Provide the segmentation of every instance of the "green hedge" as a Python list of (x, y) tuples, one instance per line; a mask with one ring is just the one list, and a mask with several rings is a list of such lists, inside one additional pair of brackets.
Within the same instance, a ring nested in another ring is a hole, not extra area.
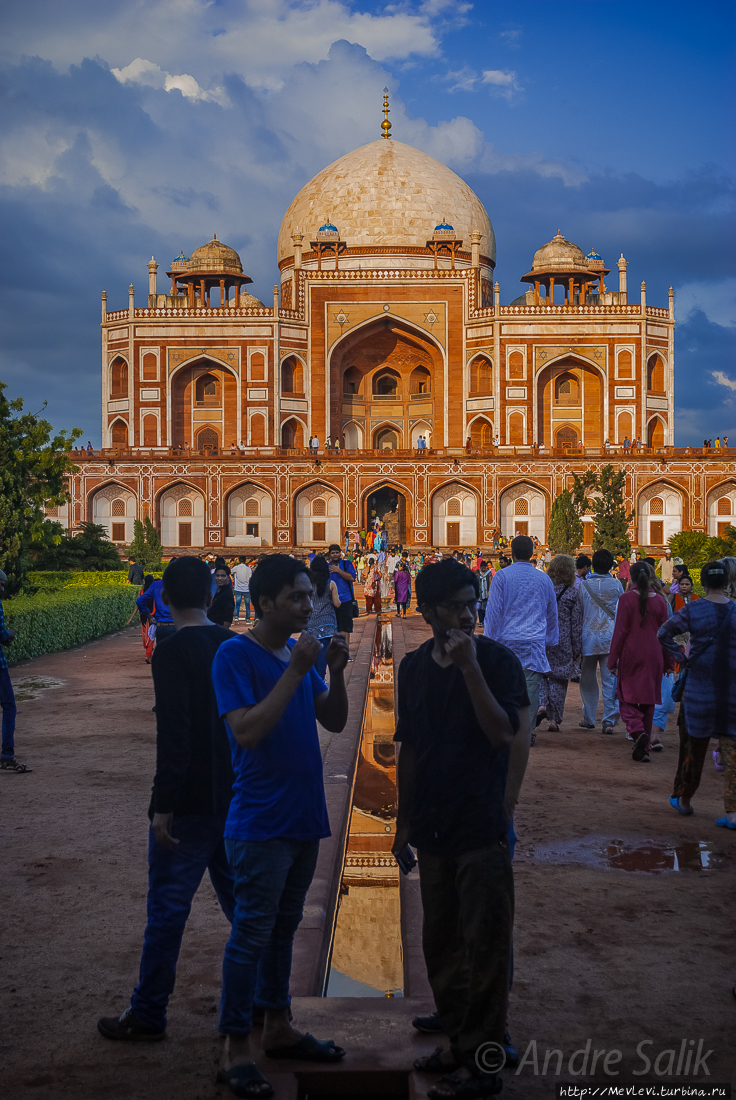
[[(93, 586), (108, 586), (112, 585), (128, 587), (126, 570), (108, 572), (86, 571), (31, 571), (26, 575), (25, 582), (27, 588), (44, 591)], [(160, 578), (163, 573), (153, 573), (154, 578)]]
[(138, 590), (135, 586), (108, 585), (104, 587), (82, 588), (40, 592), (32, 596), (18, 596), (4, 603), (5, 626), (16, 630), (16, 638), (4, 650), (10, 665), (47, 653), (61, 651), (123, 628), (134, 609)]

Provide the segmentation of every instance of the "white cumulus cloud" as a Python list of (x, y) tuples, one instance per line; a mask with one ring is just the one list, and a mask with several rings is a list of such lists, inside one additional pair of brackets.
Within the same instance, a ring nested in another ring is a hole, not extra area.
[(223, 88), (217, 87), (211, 90), (204, 90), (194, 77), (186, 73), (172, 74), (164, 71), (155, 63), (139, 57), (123, 68), (112, 67), (111, 72), (120, 83), (135, 83), (156, 88), (162, 88), (166, 91), (178, 90), (184, 96), (190, 99), (216, 102), (223, 106), (229, 102)]
[(718, 384), (728, 388), (733, 391), (736, 391), (736, 380), (728, 378), (723, 371), (713, 371), (712, 375)]

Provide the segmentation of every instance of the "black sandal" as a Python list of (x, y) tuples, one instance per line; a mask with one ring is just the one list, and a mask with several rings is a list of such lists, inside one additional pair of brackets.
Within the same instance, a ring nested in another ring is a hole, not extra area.
[(278, 1059), (303, 1060), (304, 1061), (329, 1063), (338, 1061), (344, 1057), (346, 1053), (345, 1049), (335, 1045), (333, 1040), (320, 1041), (307, 1032), (296, 1043), (286, 1046), (271, 1048), (263, 1051), (269, 1058)]
[(419, 1071), (445, 1075), (450, 1074), (459, 1068), (459, 1063), (453, 1060), (449, 1062), (442, 1060), (442, 1054), (451, 1052), (444, 1051), (442, 1047), (437, 1047), (432, 1054), (415, 1059), (413, 1063), (414, 1068)]
[(0, 770), (9, 770), (18, 773), (24, 773), (33, 771), (28, 766), (18, 761), (14, 758), (2, 758), (0, 761)]
[(274, 1089), (253, 1062), (236, 1065), (226, 1070), (218, 1071), (216, 1081), (226, 1083), (235, 1096), (249, 1100), (260, 1100), (274, 1096)]
[(429, 1100), (479, 1100), (483, 1098), (496, 1095), (502, 1090), (503, 1082), (499, 1074), (477, 1076), (461, 1077), (454, 1073), (442, 1077), (427, 1093)]

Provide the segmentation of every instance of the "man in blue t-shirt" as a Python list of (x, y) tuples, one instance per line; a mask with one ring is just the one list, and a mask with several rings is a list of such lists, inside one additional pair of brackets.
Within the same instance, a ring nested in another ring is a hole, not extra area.
[(340, 605), (336, 609), (337, 626), (349, 647), (350, 635), (353, 631), (353, 610), (354, 592), (353, 583), (356, 578), (356, 573), (352, 562), (343, 560), (341, 548), (336, 544), (329, 546), (329, 566), (331, 578), (335, 583), (340, 600)]
[(221, 645), (212, 668), (219, 713), (224, 716), (231, 744), (235, 783), (225, 830), (226, 851), (235, 875), (236, 913), (225, 953), (219, 1029), (228, 1039), (220, 1078), (238, 1095), (273, 1095), (255, 1063), (256, 1052), (250, 1041), (254, 1010), (265, 1013), (262, 1046), (268, 1057), (333, 1062), (345, 1056), (344, 1049), (295, 1030), (290, 1023), (289, 984), (293, 941), (316, 865), (320, 838), (330, 836), (316, 719), (329, 731), (340, 732), (347, 722), (348, 704), (343, 674), (349, 655), (341, 634), (335, 635), (325, 657), (330, 671), (330, 689), (312, 667), (321, 650), (320, 642), (305, 631), (312, 608), (312, 584), (305, 563), (285, 555), (271, 555), (260, 561), (249, 586), (257, 620), (255, 628)]

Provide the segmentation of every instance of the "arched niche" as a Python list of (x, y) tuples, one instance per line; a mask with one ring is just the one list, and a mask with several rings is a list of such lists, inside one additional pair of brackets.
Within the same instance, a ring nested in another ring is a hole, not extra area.
[(188, 485), (181, 483), (165, 489), (159, 498), (159, 506), (161, 537), (164, 547), (204, 547), (204, 519), (205, 515), (204, 498), (199, 491)]
[(481, 395), (490, 395), (493, 391), (492, 364), (489, 358), (483, 355), (478, 355), (471, 361), (469, 370), (470, 378), (469, 393), (474, 396)]
[(736, 526), (736, 481), (728, 481), (714, 488), (708, 493), (707, 502), (707, 531), (709, 535), (714, 536), (725, 537), (727, 526)]
[(90, 509), (92, 522), (102, 526), (111, 540), (118, 544), (131, 544), (134, 536), (134, 521), (136, 517), (137, 505), (136, 497), (132, 490), (116, 483), (111, 483), (102, 487), (93, 494)]
[(290, 449), (301, 449), (305, 447), (306, 443), (305, 439), (306, 431), (301, 421), (295, 417), (291, 417), (281, 425), (281, 446)]
[(237, 412), (238, 382), (236, 376), (220, 362), (209, 359), (205, 355), (183, 366), (172, 375), (170, 387), (171, 397), (172, 438), (178, 444), (188, 443), (193, 448), (197, 449), (197, 438), (202, 428), (206, 426), (218, 434), (218, 447), (224, 435), (226, 424), (229, 438), (234, 438), (237, 430), (234, 425), (240, 421)]
[(545, 494), (539, 488), (529, 483), (521, 482), (502, 492), (500, 500), (501, 532), (506, 538), (513, 538), (517, 534), (536, 536), (543, 544), (546, 539), (546, 519), (547, 503)]
[(661, 417), (656, 416), (651, 418), (647, 425), (647, 446), (656, 452), (663, 449), (665, 445), (665, 424)]
[(273, 510), (271, 496), (263, 489), (252, 483), (247, 483), (232, 490), (227, 499), (227, 534), (225, 540), (226, 546), (273, 546)]
[(647, 391), (654, 392), (664, 395), (665, 391), (665, 365), (661, 355), (654, 353), (647, 361)]
[(574, 355), (567, 355), (547, 366), (540, 372), (536, 384), (537, 416), (537, 441), (540, 445), (551, 446), (555, 445), (557, 430), (563, 420), (575, 429), (579, 438), (587, 448), (602, 448), (607, 433), (604, 429), (606, 408), (604, 380), (601, 371), (591, 363)]
[(645, 488), (639, 496), (637, 505), (638, 521), (638, 541), (640, 545), (651, 547), (663, 547), (673, 535), (680, 533), (683, 529), (683, 497), (681, 492), (667, 482), (656, 482)]
[(126, 360), (122, 356), (118, 356), (112, 360), (110, 367), (110, 397), (114, 399), (128, 397), (128, 365)]
[(303, 489), (297, 494), (295, 502), (296, 524), (296, 538), (298, 546), (324, 546), (334, 543), (341, 544), (341, 501), (339, 495), (332, 489), (320, 483), (315, 483)]
[(442, 392), (443, 368), (443, 355), (435, 341), (428, 333), (394, 317), (382, 316), (351, 330), (336, 342), (329, 355), (328, 367), (331, 398), (330, 411), (332, 436), (335, 424), (342, 424), (343, 404), (346, 398), (353, 400), (360, 397), (361, 415), (354, 414), (357, 421), (365, 414), (364, 431), (368, 437), (370, 423), (382, 419), (386, 405), (393, 407), (384, 414), (393, 419), (403, 413), (403, 438), (408, 440), (411, 405), (421, 401), (417, 414), (433, 419), (435, 412), (434, 406)]
[(301, 360), (292, 355), (286, 358), (281, 365), (281, 387), (282, 393), (296, 396), (303, 397), (305, 393), (305, 388), (304, 369)]
[(478, 546), (478, 507), (476, 494), (460, 483), (450, 483), (437, 490), (432, 497), (432, 542), (434, 546)]
[(484, 416), (478, 416), (469, 424), (469, 432), (471, 443), (472, 450), (490, 450), (493, 446), (493, 440), (494, 434), (492, 422)]
[(400, 449), (402, 445), (402, 433), (401, 428), (392, 423), (388, 423), (376, 428), (373, 433), (373, 449), (378, 450), (388, 450), (388, 451)]
[(126, 422), (119, 418), (114, 421), (110, 427), (110, 432), (111, 446), (123, 448), (128, 447), (128, 426)]
[(413, 449), (418, 449), (420, 436), (424, 438), (426, 445), (426, 449), (431, 448), (432, 429), (430, 424), (424, 420), (413, 423), (410, 430), (410, 444)]
[(361, 426), (353, 420), (343, 426), (343, 445), (346, 450), (361, 450), (363, 447), (363, 431)]

